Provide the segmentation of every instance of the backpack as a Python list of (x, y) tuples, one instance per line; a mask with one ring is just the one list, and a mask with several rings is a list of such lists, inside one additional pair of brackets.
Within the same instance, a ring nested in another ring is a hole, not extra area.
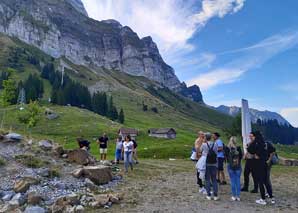
[(210, 147), (208, 143), (207, 144), (209, 150), (208, 151), (206, 162), (208, 164), (216, 164), (217, 162), (217, 155), (214, 150), (213, 151), (214, 145), (216, 143), (212, 143), (214, 144)]
[(134, 140), (132, 140), (133, 142), (134, 149), (136, 149), (138, 145), (136, 141)]
[(230, 166), (233, 169), (231, 170), (235, 170), (239, 168), (240, 168), (241, 162), (239, 154), (239, 150), (238, 152), (237, 148), (231, 148), (229, 154), (228, 158), (228, 162)]

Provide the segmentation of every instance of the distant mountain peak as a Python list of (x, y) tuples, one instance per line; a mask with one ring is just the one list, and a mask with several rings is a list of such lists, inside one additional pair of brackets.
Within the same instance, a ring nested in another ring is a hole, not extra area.
[(77, 11), (86, 16), (88, 16), (88, 14), (84, 6), (84, 5), (81, 0), (67, 0), (67, 2), (71, 4)]
[[(250, 108), (250, 113), (252, 122), (255, 123), (256, 123), (258, 119), (263, 120), (261, 121), (273, 120), (277, 120), (279, 124), (286, 125), (290, 125), (290, 123), (283, 117), (279, 114), (275, 112), (267, 111), (269, 110), (262, 111), (255, 109)], [(234, 117), (241, 113), (241, 107), (234, 106), (230, 106), (220, 105), (221, 106), (215, 107), (216, 110)]]

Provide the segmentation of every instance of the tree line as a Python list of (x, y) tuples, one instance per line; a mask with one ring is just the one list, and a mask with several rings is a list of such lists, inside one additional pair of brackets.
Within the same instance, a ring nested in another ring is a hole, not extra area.
[[(255, 130), (261, 131), (266, 141), (269, 141), (273, 143), (287, 144), (288, 145), (294, 144), (294, 142), (298, 142), (298, 128), (294, 128), (293, 126), (285, 124), (281, 124), (276, 120), (269, 120), (263, 121), (259, 119), (258, 119), (256, 123), (252, 124), (252, 128), (255, 132)], [(234, 119), (232, 125), (224, 130), (226, 132), (227, 136), (238, 135), (236, 136), (241, 136), (241, 114), (238, 114)]]
[(52, 87), (51, 102), (55, 104), (62, 105), (70, 105), (88, 109), (96, 113), (109, 118), (114, 121), (118, 120), (120, 123), (124, 123), (124, 113), (122, 107), (118, 113), (116, 106), (114, 104), (112, 96), (108, 97), (106, 93), (102, 92), (98, 92), (91, 94), (87, 87), (79, 83), (74, 81), (65, 73), (62, 77), (62, 73), (55, 71), (54, 64), (50, 63), (45, 65), (41, 73), (41, 77), (50, 81)]

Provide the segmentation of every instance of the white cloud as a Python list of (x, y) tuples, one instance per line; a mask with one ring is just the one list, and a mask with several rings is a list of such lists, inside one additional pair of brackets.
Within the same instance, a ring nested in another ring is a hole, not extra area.
[(203, 91), (208, 89), (216, 85), (223, 84), (225, 84), (233, 82), (239, 79), (239, 77), (246, 71), (244, 70), (238, 69), (234, 69), (230, 68), (232, 69), (217, 69), (207, 73), (202, 74), (195, 78), (187, 82), (188, 85), (192, 85), (196, 84), (200, 86), (200, 87)]
[(276, 55), (298, 45), (298, 31), (296, 32), (288, 32), (281, 34), (274, 35), (261, 41), (258, 43), (251, 46), (235, 50), (227, 51), (217, 55), (228, 54), (233, 54), (237, 52), (236, 59), (226, 64), (219, 68), (213, 69), (205, 73), (203, 73), (187, 81), (187, 84), (190, 85), (196, 84), (200, 86), (203, 90), (209, 89), (218, 85), (232, 83), (240, 79), (240, 77), (248, 71), (254, 69), (261, 67), (265, 62), (269, 60)]
[(285, 108), (281, 110), (280, 114), (288, 120), (294, 127), (298, 127), (298, 107), (294, 108)]
[(91, 17), (97, 20), (111, 19), (115, 19), (119, 21), (124, 25), (130, 26), (135, 31), (142, 37), (150, 35), (157, 43), (161, 52), (166, 58), (170, 58), (174, 54), (178, 52), (184, 52), (191, 51), (194, 47), (187, 41), (194, 36), (194, 33), (198, 30), (205, 26), (209, 20), (215, 17), (223, 18), (225, 15), (239, 11), (243, 7), (245, 0), (202, 0), (200, 5), (198, 0), (82, 0), (89, 15)]

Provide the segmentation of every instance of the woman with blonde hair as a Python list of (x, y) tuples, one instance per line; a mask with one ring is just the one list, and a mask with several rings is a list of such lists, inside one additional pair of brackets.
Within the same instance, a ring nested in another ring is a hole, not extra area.
[[(195, 153), (196, 156), (195, 156), (197, 163), (198, 164), (202, 164), (198, 162), (201, 159), (202, 162), (204, 160), (200, 158), (202, 155), (201, 148), (202, 144), (206, 142), (205, 132), (199, 131), (198, 134), (198, 138), (196, 140), (194, 145)], [(206, 190), (203, 183), (203, 179), (201, 177), (204, 175), (200, 174), (200, 169), (197, 168), (197, 165), (196, 166), (197, 183), (200, 187), (199, 192), (205, 194), (206, 192)]]
[(229, 141), (228, 145), (225, 151), (225, 153), (227, 157), (227, 168), (229, 175), (232, 195), (231, 200), (234, 201), (240, 201), (240, 193), (241, 189), (240, 180), (242, 168), (241, 167), (241, 161), (243, 154), (240, 146), (237, 146), (237, 138), (234, 136), (232, 136)]

